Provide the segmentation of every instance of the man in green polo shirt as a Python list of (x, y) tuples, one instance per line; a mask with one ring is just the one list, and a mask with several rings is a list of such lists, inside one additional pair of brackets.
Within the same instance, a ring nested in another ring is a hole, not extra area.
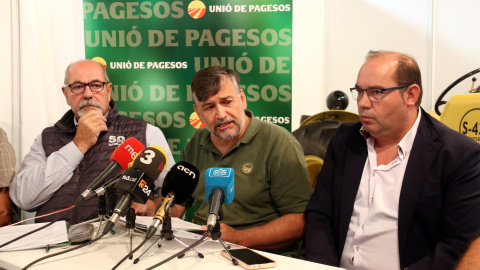
[(208, 168), (217, 167), (233, 168), (235, 175), (235, 192), (233, 202), (223, 205), (223, 218), (220, 225), (221, 238), (225, 241), (257, 249), (282, 252), (288, 250), (304, 236), (305, 221), (303, 213), (311, 195), (311, 190), (308, 173), (302, 148), (296, 139), (284, 128), (261, 121), (253, 116), (251, 112), (246, 110), (247, 104), (244, 92), (240, 87), (238, 74), (224, 67), (214, 66), (199, 71), (193, 78), (191, 86), (195, 103), (194, 109), (206, 127), (197, 131), (183, 150), (180, 160), (186, 161), (196, 166), (200, 171), (200, 180), (190, 200), (182, 206), (177, 206), (174, 212), (174, 216), (182, 216), (187, 208), (195, 199), (199, 205), (194, 215), (194, 223), (205, 225), (209, 207), (205, 194), (205, 172)]

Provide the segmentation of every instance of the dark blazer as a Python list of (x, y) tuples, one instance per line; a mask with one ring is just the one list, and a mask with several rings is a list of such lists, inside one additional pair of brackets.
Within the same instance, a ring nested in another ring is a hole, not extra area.
[[(401, 269), (452, 269), (457, 261), (480, 230), (480, 144), (440, 123), (422, 110), (422, 114), (404, 176), (399, 200), (398, 231), (399, 256)], [(315, 190), (306, 209), (306, 259), (316, 262), (335, 266), (339, 265), (359, 184), (367, 156), (366, 141), (359, 132), (361, 122), (342, 124), (329, 145), (321, 172), (318, 176)]]

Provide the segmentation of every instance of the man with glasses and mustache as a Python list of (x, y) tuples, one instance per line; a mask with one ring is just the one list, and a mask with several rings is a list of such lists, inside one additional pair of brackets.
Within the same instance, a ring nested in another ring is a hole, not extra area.
[(353, 98), (357, 100), (360, 122), (342, 124), (329, 145), (321, 172), (317, 177), (317, 184), (306, 210), (306, 259), (316, 262), (351, 269), (453, 269), (456, 262), (480, 230), (480, 145), (464, 135), (449, 128), (426, 113), (420, 106), (422, 94), (421, 75), (418, 65), (414, 59), (401, 53), (385, 51), (373, 51), (368, 53), (366, 60), (359, 71), (356, 84), (351, 90)]
[[(145, 145), (157, 145), (164, 149), (169, 160), (168, 165), (155, 182), (156, 189), (153, 200), (149, 200), (145, 205), (134, 203), (132, 205), (138, 215), (153, 215), (161, 197), (160, 188), (166, 173), (171, 166), (175, 163), (167, 142), (162, 132), (157, 128), (141, 120), (119, 115), (115, 104), (111, 97), (112, 84), (109, 80), (105, 68), (100, 64), (91, 60), (80, 60), (69, 65), (65, 72), (64, 85), (62, 91), (68, 104), (71, 108), (55, 125), (47, 128), (37, 137), (29, 153), (25, 156), (21, 169), (12, 182), (9, 193), (14, 203), (24, 210), (33, 211), (39, 216), (70, 207), (76, 199), (88, 186), (110, 163), (110, 158), (114, 150), (128, 138), (133, 137)], [(98, 217), (98, 200), (89, 200), (64, 218), (72, 225)], [(57, 215), (36, 219), (37, 222), (54, 220)]]
[(311, 194), (311, 189), (303, 151), (297, 140), (284, 128), (261, 121), (253, 116), (252, 112), (246, 110), (247, 104), (245, 93), (240, 87), (240, 80), (238, 74), (232, 70), (219, 66), (214, 66), (198, 71), (192, 80), (191, 87), (195, 104), (193, 108), (206, 127), (197, 131), (184, 148), (180, 159), (188, 162), (199, 168), (201, 177), (191, 199), (181, 207), (177, 205), (174, 212), (176, 216), (182, 216), (188, 206), (192, 204), (193, 199), (199, 203), (194, 216), (194, 223), (205, 225), (207, 220), (209, 206), (205, 196), (205, 171), (212, 167), (224, 167), (233, 168), (235, 175), (235, 192), (234, 199), (231, 203), (223, 205), (223, 218), (220, 225), (221, 238), (225, 241), (253, 248), (295, 256), (290, 252), (300, 250), (297, 246), (304, 233), (304, 216), (303, 212)]

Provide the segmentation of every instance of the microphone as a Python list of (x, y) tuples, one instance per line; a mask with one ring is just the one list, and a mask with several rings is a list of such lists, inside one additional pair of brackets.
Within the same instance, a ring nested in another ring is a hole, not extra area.
[(125, 140), (120, 146), (115, 149), (110, 158), (111, 163), (107, 167), (87, 188), (76, 200), (73, 205), (77, 205), (85, 201), (98, 196), (94, 191), (100, 187), (108, 180), (114, 176), (119, 170), (123, 172), (136, 155), (140, 151), (145, 148), (143, 144), (135, 138), (132, 137)]
[(160, 225), (164, 223), (165, 219), (169, 214), (175, 203), (181, 204), (185, 201), (187, 197), (191, 196), (197, 185), (200, 174), (199, 170), (193, 165), (185, 161), (181, 161), (172, 166), (172, 167), (165, 177), (162, 187), (162, 196), (165, 197), (162, 203), (157, 209), (152, 223), (149, 227), (145, 238), (148, 239), (155, 233)]
[(124, 216), (131, 205), (132, 201), (144, 204), (147, 202), (154, 189), (154, 182), (158, 177), (168, 163), (167, 156), (164, 150), (158, 146), (149, 146), (139, 153), (133, 162), (132, 167), (126, 170), (115, 185), (116, 190), (123, 193), (122, 197), (115, 207), (112, 215), (106, 225), (103, 232), (104, 234), (108, 233), (118, 220), (119, 218)]
[(206, 170), (205, 177), (205, 193), (208, 200), (206, 201), (210, 203), (209, 214), (207, 221), (207, 230), (212, 231), (214, 226), (216, 225), (217, 220), (219, 220), (221, 213), (221, 208), (223, 203), (232, 203), (234, 196), (234, 170), (231, 168), (210, 168)]

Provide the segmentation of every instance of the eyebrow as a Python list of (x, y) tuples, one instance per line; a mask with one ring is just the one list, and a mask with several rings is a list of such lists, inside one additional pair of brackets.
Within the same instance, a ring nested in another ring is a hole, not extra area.
[(376, 85), (378, 86), (372, 86), (368, 87), (365, 89), (364, 89), (360, 87), (356, 84), (355, 83), (355, 88), (361, 89), (361, 90), (376, 89), (384, 89), (384, 87), (380, 86)]
[(81, 81), (76, 80), (70, 84), (82, 83), (83, 84), (88, 84), (94, 82), (101, 82), (101, 80), (97, 79), (95, 79), (87, 83), (85, 83)]
[[(221, 97), (217, 98), (221, 101), (223, 101), (229, 99), (233, 99), (234, 97), (233, 95), (229, 95), (224, 97)], [(204, 104), (209, 104), (213, 102), (205, 101)]]

